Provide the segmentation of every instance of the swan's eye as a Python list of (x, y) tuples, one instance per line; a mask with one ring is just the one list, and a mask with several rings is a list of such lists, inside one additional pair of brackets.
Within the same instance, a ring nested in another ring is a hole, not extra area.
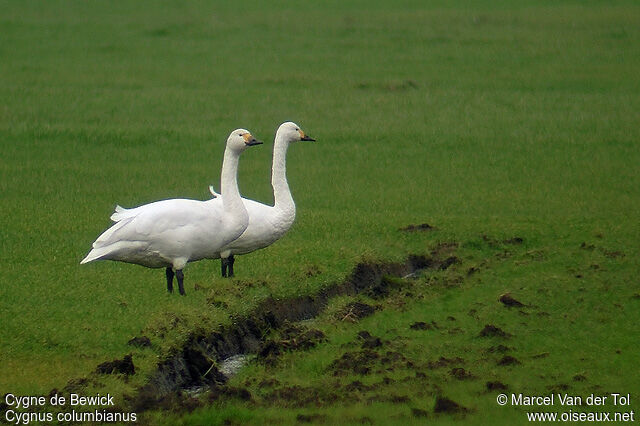
[(242, 137), (243, 135), (244, 134), (240, 133), (237, 135)]

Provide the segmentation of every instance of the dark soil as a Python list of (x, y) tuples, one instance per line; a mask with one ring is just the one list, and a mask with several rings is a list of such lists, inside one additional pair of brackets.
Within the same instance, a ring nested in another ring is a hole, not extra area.
[(326, 340), (325, 334), (321, 331), (316, 329), (312, 329), (291, 323), (285, 324), (280, 332), (280, 337), (276, 339), (270, 339), (264, 342), (263, 346), (258, 353), (258, 358), (273, 363), (280, 354), (286, 351), (297, 350), (307, 350)]
[(492, 346), (487, 349), (488, 352), (493, 353), (497, 353), (495, 352), (501, 353), (505, 353), (513, 349), (513, 348), (503, 345), (499, 345), (495, 346)]
[(409, 232), (426, 231), (430, 231), (435, 229), (436, 228), (427, 223), (423, 223), (418, 225), (412, 224), (411, 224), (399, 230)]
[(472, 379), (475, 377), (472, 374), (461, 367), (455, 367), (450, 371), (450, 375), (459, 380), (463, 380)]
[(510, 337), (510, 334), (504, 331), (498, 327), (491, 324), (488, 324), (480, 331), (479, 336), (482, 337), (501, 337), (505, 338)]
[[(342, 283), (338, 283), (314, 295), (297, 297), (283, 300), (267, 299), (244, 318), (235, 318), (232, 325), (208, 332), (195, 332), (187, 339), (185, 344), (161, 361), (147, 383), (138, 390), (138, 395), (128, 402), (139, 412), (162, 405), (167, 398), (171, 399), (183, 389), (202, 387), (211, 387), (211, 395), (230, 396), (229, 390), (226, 385), (226, 377), (217, 369), (216, 364), (229, 357), (240, 354), (259, 354), (263, 357), (276, 358), (281, 351), (308, 349), (324, 339), (324, 335), (319, 331), (292, 327), (292, 323), (312, 318), (324, 310), (330, 299), (336, 296), (353, 296), (371, 289), (387, 289), (391, 291), (399, 278), (410, 276), (424, 269), (443, 270), (460, 261), (450, 253), (457, 247), (457, 243), (442, 243), (432, 250), (429, 255), (411, 255), (403, 263), (365, 262), (358, 264)], [(336, 375), (348, 372), (367, 375), (377, 359), (388, 359), (392, 369), (395, 355), (381, 357), (371, 348), (367, 347), (358, 352), (351, 352), (334, 361), (331, 368)], [(355, 321), (376, 312), (373, 306), (360, 302), (352, 302), (346, 306), (342, 319)], [(130, 355), (124, 359), (102, 364), (98, 367), (99, 372), (133, 374), (135, 370)], [(275, 330), (281, 330), (280, 338), (267, 337)], [(366, 344), (378, 349), (378, 342), (375, 338)], [(276, 388), (273, 392), (286, 393), (286, 388)], [(144, 345), (145, 340), (135, 340)]]
[(364, 350), (352, 352), (347, 352), (330, 364), (329, 369), (333, 371), (333, 375), (344, 375), (352, 373), (362, 375), (366, 375), (370, 373), (374, 362), (380, 358), (377, 352), (370, 349), (364, 349)]
[(514, 238), (507, 239), (503, 241), (503, 243), (508, 244), (513, 244), (515, 245), (522, 244), (524, 240), (520, 237), (512, 237)]
[(504, 294), (499, 297), (499, 301), (508, 307), (522, 307), (526, 306), (511, 296), (509, 292)]
[(486, 383), (486, 386), (487, 390), (491, 391), (500, 390), (505, 390), (509, 387), (506, 385), (499, 381), (490, 381)]
[(363, 340), (361, 347), (363, 349), (371, 349), (379, 347), (383, 344), (380, 338), (372, 335), (366, 331), (362, 331), (358, 333), (358, 337)]
[(350, 302), (336, 314), (336, 318), (342, 321), (356, 322), (361, 319), (371, 315), (375, 312), (375, 307), (361, 302)]
[(413, 330), (430, 330), (436, 328), (438, 328), (437, 324), (433, 321), (430, 322), (432, 323), (428, 323), (420, 321), (421, 322), (415, 322), (408, 327)]
[(414, 417), (428, 417), (429, 413), (425, 410), (420, 409), (416, 408), (412, 408), (411, 412)]
[(502, 366), (517, 365), (521, 362), (514, 357), (509, 355), (506, 355), (498, 361), (498, 365)]
[(105, 362), (97, 366), (96, 371), (101, 374), (118, 374), (131, 375), (135, 374), (135, 368), (132, 359), (132, 354), (127, 355), (121, 360), (116, 359), (112, 361)]
[(434, 413), (450, 413), (448, 414), (463, 413), (469, 410), (448, 398), (444, 397), (437, 397), (434, 408)]

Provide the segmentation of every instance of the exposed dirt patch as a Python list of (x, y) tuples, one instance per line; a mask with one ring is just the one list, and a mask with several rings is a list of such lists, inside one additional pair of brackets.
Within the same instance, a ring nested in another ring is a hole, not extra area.
[(498, 327), (494, 325), (490, 324), (488, 324), (480, 331), (479, 336), (482, 337), (500, 337), (507, 338), (511, 336), (510, 334), (504, 331)]
[(358, 337), (363, 340), (361, 347), (363, 349), (371, 349), (376, 348), (382, 346), (382, 341), (379, 337), (373, 336), (367, 331), (362, 331), (358, 333)]
[[(427, 255), (410, 255), (405, 262), (363, 262), (358, 264), (344, 280), (314, 295), (304, 296), (282, 300), (267, 299), (244, 318), (235, 318), (232, 325), (209, 332), (194, 332), (182, 347), (177, 349), (160, 362), (146, 385), (140, 388), (136, 397), (128, 403), (140, 412), (161, 405), (165, 400), (185, 389), (204, 387), (211, 387), (210, 395), (228, 396), (232, 394), (226, 385), (227, 378), (216, 368), (221, 361), (233, 356), (244, 354), (261, 354), (266, 357), (276, 357), (279, 351), (310, 348), (325, 337), (317, 331), (303, 330), (293, 326), (289, 334), (286, 328), (291, 323), (313, 318), (326, 308), (330, 299), (336, 296), (353, 296), (370, 290), (379, 292), (392, 291), (399, 278), (415, 276), (422, 269), (445, 270), (460, 261), (452, 254), (456, 247), (457, 243), (441, 243)], [(332, 371), (337, 375), (347, 372), (367, 375), (375, 362), (380, 362), (384, 368), (395, 368), (399, 362), (406, 367), (412, 362), (406, 360), (402, 354), (386, 354), (381, 356), (373, 350), (382, 346), (384, 342), (373, 339), (365, 341), (367, 346), (360, 351), (347, 353), (332, 363)], [(341, 319), (355, 321), (374, 313), (376, 308), (361, 302), (353, 302), (347, 305)], [(125, 357), (124, 362), (101, 363), (101, 370), (133, 374), (133, 363)], [(287, 399), (287, 388), (274, 387), (273, 393), (277, 391), (282, 398)], [(281, 330), (280, 338), (268, 338), (274, 330)], [(166, 327), (175, 327), (179, 318), (167, 322)], [(216, 305), (216, 299), (208, 302)], [(325, 399), (337, 398), (325, 395)], [(289, 390), (292, 394), (300, 389)], [(382, 359), (389, 360), (385, 366)]]
[(344, 390), (348, 392), (365, 392), (374, 389), (374, 387), (372, 386), (368, 386), (364, 384), (361, 381), (357, 380), (350, 383), (344, 387)]
[(356, 322), (363, 318), (371, 315), (375, 313), (376, 308), (372, 306), (365, 303), (359, 302), (349, 302), (346, 306), (336, 313), (336, 319), (343, 321)]
[(512, 238), (504, 240), (503, 241), (504, 244), (513, 244), (518, 245), (523, 243), (524, 242), (523, 238), (517, 236)]
[(487, 390), (491, 391), (502, 390), (507, 390), (508, 386), (499, 381), (487, 381), (486, 386)]
[(571, 387), (567, 384), (563, 383), (557, 383), (559, 384), (554, 384), (546, 387), (548, 390), (555, 393), (556, 392), (565, 392), (569, 390), (570, 388)]
[(525, 305), (519, 301), (512, 297), (510, 293), (506, 293), (502, 295), (501, 295), (499, 299), (499, 301), (508, 307), (524, 307)]
[(135, 374), (135, 368), (132, 359), (132, 354), (127, 355), (121, 360), (116, 359), (112, 361), (105, 362), (97, 366), (96, 371), (101, 374), (118, 374), (131, 375)]
[(403, 228), (400, 228), (400, 231), (410, 232), (425, 231), (431, 231), (435, 229), (436, 228), (427, 223), (423, 223), (418, 225), (414, 224), (411, 224)]
[(128, 341), (128, 345), (139, 347), (150, 347), (151, 343), (150, 339), (146, 336), (138, 336), (140, 337), (135, 337)]
[(492, 353), (505, 353), (513, 349), (513, 348), (505, 346), (506, 345), (499, 345), (495, 346), (492, 346), (487, 349), (487, 352)]
[(420, 409), (416, 408), (412, 408), (411, 411), (412, 415), (415, 417), (421, 418), (422, 417), (428, 417), (429, 413), (425, 410)]
[(428, 323), (420, 321), (419, 322), (415, 322), (408, 327), (412, 330), (430, 330), (439, 328), (437, 324), (435, 321), (431, 321), (431, 323)]
[(352, 373), (362, 375), (366, 375), (370, 373), (374, 362), (380, 358), (377, 352), (370, 349), (364, 349), (364, 350), (352, 352), (347, 352), (330, 364), (329, 368), (333, 373), (333, 375), (344, 375)]
[(497, 364), (500, 366), (504, 366), (515, 365), (521, 364), (519, 360), (518, 360), (514, 357), (509, 355), (505, 355), (504, 357), (499, 360)]
[(464, 413), (468, 411), (468, 409), (448, 398), (439, 396), (436, 399), (434, 410), (435, 413), (444, 413), (455, 414)]
[(475, 377), (469, 372), (461, 367), (455, 367), (450, 371), (450, 375), (455, 378), (459, 380), (465, 380), (472, 379)]
[(550, 355), (549, 352), (541, 352), (543, 353), (539, 353), (532, 356), (533, 359), (539, 359), (548, 357)]
[(307, 327), (287, 322), (282, 328), (280, 332), (280, 337), (276, 339), (268, 339), (263, 345), (258, 354), (258, 358), (272, 363), (282, 353), (286, 351), (297, 350), (307, 350), (326, 340), (325, 334), (321, 331), (316, 329), (311, 329)]

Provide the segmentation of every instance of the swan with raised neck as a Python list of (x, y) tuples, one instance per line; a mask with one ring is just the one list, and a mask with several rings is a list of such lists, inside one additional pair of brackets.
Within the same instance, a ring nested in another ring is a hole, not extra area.
[(187, 199), (174, 199), (162, 200), (130, 209), (117, 206), (110, 219), (115, 223), (98, 237), (88, 255), (82, 260), (81, 264), (97, 260), (111, 260), (137, 264), (152, 268), (166, 268), (167, 290), (172, 293), (174, 274), (177, 278), (180, 294), (184, 295), (183, 270), (187, 263), (206, 258), (219, 258), (220, 249), (240, 236), (248, 225), (249, 217), (239, 192), (237, 181), (237, 171), (240, 154), (250, 146), (261, 144), (246, 129), (237, 129), (230, 134), (227, 140), (221, 174), (221, 185), (224, 194), (219, 203)]
[[(241, 236), (223, 248), (220, 254), (222, 260), (221, 271), (223, 277), (233, 276), (234, 272), (233, 266), (235, 261), (234, 254), (245, 254), (269, 246), (282, 237), (290, 228), (295, 220), (296, 208), (288, 183), (286, 175), (286, 155), (290, 144), (300, 141), (314, 141), (314, 139), (306, 135), (296, 123), (286, 122), (280, 125), (276, 133), (274, 142), (271, 180), (274, 196), (274, 205), (270, 206), (253, 200), (242, 198), (249, 215), (249, 225)], [(210, 190), (214, 197), (220, 196), (210, 185)], [(224, 188), (221, 193), (224, 195)]]

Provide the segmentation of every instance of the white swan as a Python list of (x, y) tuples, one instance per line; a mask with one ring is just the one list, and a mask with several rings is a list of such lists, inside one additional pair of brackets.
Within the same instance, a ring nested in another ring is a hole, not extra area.
[(167, 288), (169, 292), (173, 291), (174, 270), (177, 278), (180, 294), (184, 296), (183, 275), (182, 270), (187, 263), (205, 258), (218, 258), (221, 248), (240, 236), (247, 227), (249, 218), (239, 193), (237, 182), (237, 169), (240, 154), (249, 146), (261, 144), (246, 129), (239, 129), (232, 132), (227, 140), (221, 175), (222, 196), (220, 200), (201, 201), (186, 199), (174, 199), (164, 200), (129, 209), (117, 206), (111, 218), (115, 223), (95, 240), (91, 252), (79, 263), (83, 264), (102, 259), (133, 263), (152, 268), (166, 267)]
[[(233, 276), (234, 254), (245, 254), (268, 246), (278, 240), (289, 230), (295, 219), (296, 208), (286, 179), (286, 154), (290, 143), (301, 141), (316, 141), (305, 134), (298, 125), (292, 122), (284, 122), (278, 129), (276, 133), (273, 151), (272, 180), (272, 185), (274, 193), (274, 206), (269, 206), (253, 200), (241, 198), (249, 214), (249, 225), (242, 235), (222, 249), (220, 255), (222, 262), (222, 277)], [(211, 185), (209, 189), (214, 197), (220, 196)]]

